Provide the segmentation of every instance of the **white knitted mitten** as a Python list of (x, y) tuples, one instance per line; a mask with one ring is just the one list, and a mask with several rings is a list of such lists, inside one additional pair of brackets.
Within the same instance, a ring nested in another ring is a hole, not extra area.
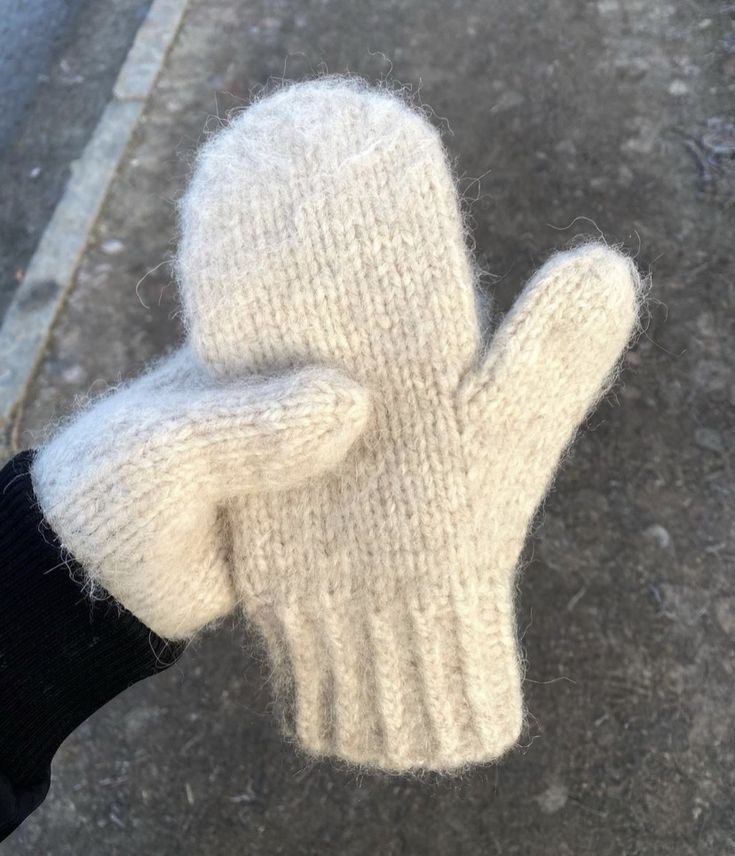
[(265, 380), (215, 382), (199, 368), (185, 348), (142, 377), (91, 405), (39, 452), (31, 468), (34, 489), (42, 511), (64, 547), (82, 564), (89, 576), (159, 635), (172, 639), (185, 639), (206, 623), (231, 612), (236, 602), (229, 559), (229, 535), (221, 507), (229, 498), (266, 492), (276, 496), (337, 464), (364, 427), (369, 408), (367, 394), (337, 372), (314, 368)]
[(183, 207), (179, 270), (193, 347), (215, 376), (228, 378), (318, 363), (340, 368), (371, 390), (372, 414), (364, 435), (333, 473), (286, 494), (252, 496), (233, 503), (233, 545), (238, 595), (270, 649), (276, 685), (290, 710), (289, 724), (306, 751), (395, 770), (414, 768), (449, 769), (498, 757), (518, 739), (523, 717), (513, 604), (514, 572), (530, 521), (578, 424), (607, 385), (636, 323), (638, 277), (630, 260), (600, 244), (557, 255), (537, 273), (488, 346), (476, 311), (475, 275), (465, 244), (457, 194), (438, 133), (419, 114), (394, 97), (352, 81), (330, 80), (289, 87), (249, 108), (204, 148)]

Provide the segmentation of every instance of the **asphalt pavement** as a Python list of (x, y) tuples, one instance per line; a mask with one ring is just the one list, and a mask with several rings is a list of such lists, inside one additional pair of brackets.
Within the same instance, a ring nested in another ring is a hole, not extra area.
[(13, 856), (305, 854), (440, 854), (554, 856), (719, 856), (735, 852), (735, 579), (733, 437), (735, 422), (735, 266), (732, 249), (735, 202), (735, 9), (712, 0), (675, 4), (662, 0), (533, 0), (512, 4), (472, 0), (381, 0), (371, 3), (330, 0), (193, 0), (84, 256), (74, 286), (15, 426), (16, 443), (34, 446), (77, 399), (133, 374), (183, 336), (172, 267), (176, 236), (176, 207), (201, 140), (263, 88), (324, 71), (350, 71), (412, 86), (432, 111), (454, 158), (488, 292), (503, 312), (537, 264), (583, 232), (624, 244), (653, 283), (645, 331), (627, 359), (620, 384), (595, 411), (549, 496), (527, 550), (517, 598), (525, 657), (528, 722), (521, 746), (498, 764), (451, 778), (368, 775), (305, 759), (281, 739), (271, 713), (267, 672), (246, 627), (230, 622), (195, 641), (176, 668), (127, 692), (90, 719), (59, 750), (50, 799), (0, 850)]
[(69, 177), (74, 161), (80, 156), (108, 101), (119, 69), (152, 0), (0, 0), (0, 221), (0, 322)]

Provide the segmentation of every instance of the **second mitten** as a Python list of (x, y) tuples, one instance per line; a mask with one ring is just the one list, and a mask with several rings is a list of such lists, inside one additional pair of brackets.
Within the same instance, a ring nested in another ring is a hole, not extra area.
[[(211, 379), (185, 347), (141, 377), (95, 401), (53, 437), (37, 454), (31, 469), (34, 490), (45, 517), (64, 548), (84, 567), (89, 585), (107, 592), (162, 638), (187, 639), (202, 626), (231, 612), (238, 595), (233, 585), (226, 504), (235, 498), (258, 493), (281, 494), (334, 466), (359, 435), (367, 419), (370, 404), (365, 391), (335, 371), (316, 368), (271, 377), (225, 382)], [(258, 537), (268, 537), (267, 524)]]

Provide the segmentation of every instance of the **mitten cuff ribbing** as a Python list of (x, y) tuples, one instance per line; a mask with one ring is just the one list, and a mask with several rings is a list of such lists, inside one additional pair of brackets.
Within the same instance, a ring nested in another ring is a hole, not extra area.
[(355, 764), (397, 771), (416, 769), (449, 770), (498, 758), (517, 741), (522, 725), (520, 669), (514, 632), (511, 586), (505, 584), (423, 605), (399, 599), (379, 609), (356, 599), (343, 604), (330, 600), (261, 607), (252, 616), (264, 637), (273, 663), (276, 688), (285, 704), (287, 727), (308, 754), (337, 756)]

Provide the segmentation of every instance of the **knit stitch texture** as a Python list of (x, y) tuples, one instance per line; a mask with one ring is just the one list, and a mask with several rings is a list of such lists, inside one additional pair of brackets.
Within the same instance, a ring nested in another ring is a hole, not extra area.
[(630, 260), (603, 244), (590, 245), (553, 257), (532, 279), (489, 343), (484, 341), (476, 305), (475, 271), (466, 247), (456, 190), (439, 135), (419, 112), (387, 93), (351, 80), (331, 79), (288, 87), (250, 107), (204, 147), (182, 209), (182, 238), (178, 266), (191, 343), (200, 363), (220, 381), (293, 370), (312, 364), (338, 369), (371, 392), (372, 411), (365, 433), (329, 473), (284, 493), (258, 493), (228, 502), (234, 594), (266, 642), (288, 727), (306, 752), (392, 770), (423, 769), (448, 770), (497, 758), (517, 741), (522, 725), (521, 673), (514, 618), (514, 573), (529, 524), (578, 425), (608, 385), (637, 321), (639, 279)]
[(229, 536), (224, 508), (229, 499), (266, 491), (273, 497), (335, 465), (362, 431), (370, 408), (366, 392), (334, 370), (313, 368), (276, 376), (224, 382), (209, 378), (185, 347), (140, 378), (93, 403), (39, 452), (31, 471), (35, 494), (46, 518), (66, 550), (84, 566), (91, 587), (101, 586), (159, 635), (170, 639), (187, 639), (202, 626), (231, 612), (237, 601), (230, 568)]

